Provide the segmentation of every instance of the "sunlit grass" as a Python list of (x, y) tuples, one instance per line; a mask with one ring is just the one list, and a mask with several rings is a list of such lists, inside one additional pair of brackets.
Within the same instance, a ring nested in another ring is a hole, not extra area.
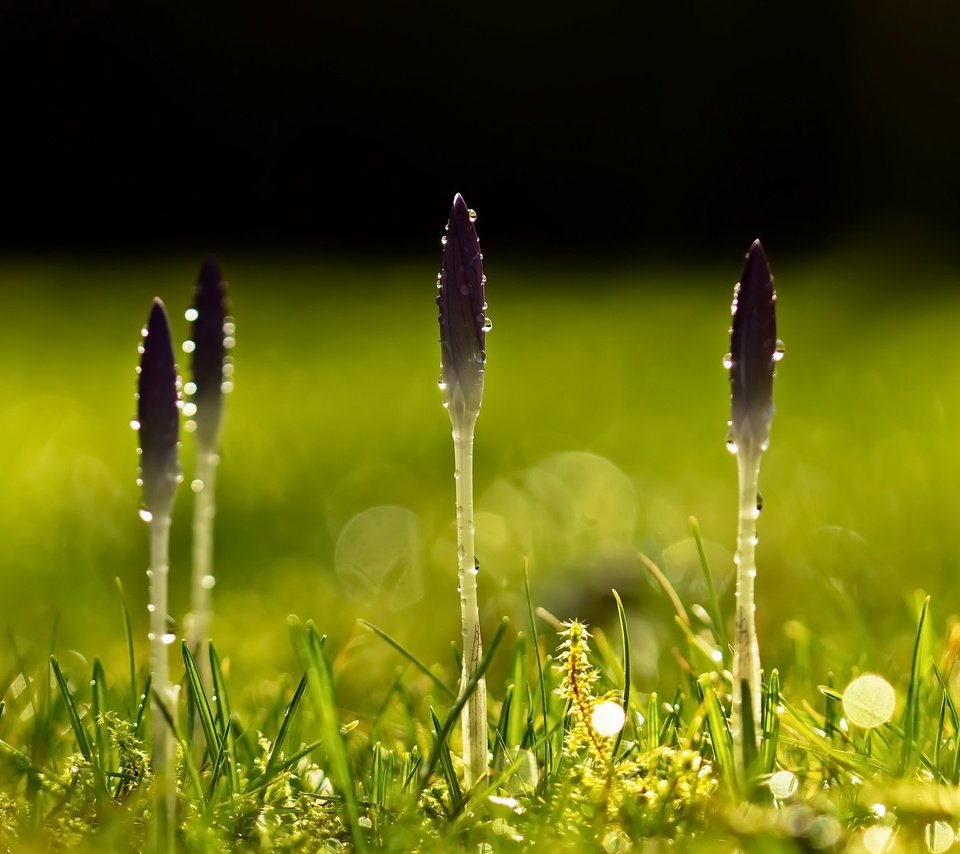
[[(217, 608), (212, 631), (244, 733), (238, 748), (248, 781), (270, 765), (254, 732), (273, 740), (298, 678), (327, 655), (343, 723), (360, 722), (346, 738), (357, 775), (372, 774), (373, 739), (391, 732), (394, 767), (415, 741), (424, 760), (431, 748), (430, 702), (442, 727), (451, 702), (420, 673), (397, 682), (404, 657), (356, 621), (366, 618), (416, 656), (446, 685), (455, 687), (459, 666), (448, 645), (460, 632), (447, 590), (457, 535), (449, 514), (449, 429), (437, 415), (434, 262), (368, 269), (319, 264), (281, 267), (232, 259), (230, 277), (240, 326), (235, 394), (230, 397), (218, 513)], [(904, 823), (900, 840), (920, 839), (934, 820), (960, 816), (946, 788), (924, 794), (915, 774), (955, 782), (956, 724), (930, 663), (956, 660), (949, 632), (958, 564), (954, 544), (960, 485), (958, 358), (949, 351), (960, 308), (950, 275), (907, 304), (890, 299), (897, 270), (866, 270), (834, 260), (813, 266), (778, 263), (780, 334), (788, 345), (770, 448), (764, 458), (759, 627), (766, 668), (778, 668), (785, 698), (778, 769), (793, 774), (802, 797), (817, 804), (816, 783), (828, 778), (844, 805), (843, 828), (893, 827), (854, 780), (873, 780), (877, 799)], [(513, 621), (487, 678), (496, 711), (517, 670), (509, 651), (519, 628), (529, 632), (522, 568), (528, 562), (534, 604), (563, 619), (584, 618), (597, 630), (596, 660), (604, 691), (623, 691), (613, 586), (621, 592), (633, 656), (634, 714), (672, 721), (675, 690), (686, 692), (674, 728), (680, 749), (701, 749), (710, 724), (676, 651), (704, 675), (712, 672), (675, 623), (671, 602), (649, 580), (637, 551), (654, 558), (685, 604), (711, 606), (687, 517), (697, 514), (728, 626), (732, 610), (732, 551), (736, 535), (734, 466), (723, 447), (728, 406), (725, 323), (736, 269), (544, 271), (505, 264), (489, 271), (493, 319), (476, 484), (477, 538), (485, 632), (507, 614)], [(148, 266), (7, 265), (0, 273), (25, 321), (8, 325), (0, 339), (6, 387), (0, 434), (6, 453), (6, 488), (0, 496), (0, 595), (22, 662), (7, 658), (1, 739), (27, 730), (21, 671), (37, 678), (53, 650), (86, 715), (93, 655), (103, 659), (111, 693), (100, 704), (129, 718), (136, 706), (125, 679), (126, 645), (114, 577), (124, 582), (140, 662), (146, 658), (143, 526), (135, 517), (133, 367), (142, 305), (162, 292), (176, 323), (188, 301), (195, 261)], [(872, 735), (843, 722), (843, 688), (863, 671), (880, 674), (898, 691), (895, 717)], [(180, 616), (188, 610), (190, 491), (178, 495), (171, 552), (171, 611)], [(63, 775), (71, 744), (65, 703), (54, 700), (47, 767)], [(295, 719), (291, 746), (321, 737), (324, 699), (314, 691)], [(734, 812), (720, 816), (723, 833), (779, 832), (783, 813), (764, 812), (749, 829)], [(314, 621), (327, 642), (290, 646), (286, 618), (290, 612)], [(533, 698), (518, 705), (536, 730), (539, 687), (531, 650), (524, 671)], [(926, 640), (918, 645), (919, 589), (933, 595)], [(528, 834), (544, 832), (549, 813), (527, 802)], [(114, 721), (112, 755), (138, 749)], [(505, 741), (500, 771), (526, 759)], [(515, 824), (493, 805), (475, 805), (481, 815)], [(383, 534), (365, 549), (364, 524)], [(449, 791), (429, 789), (442, 813)], [(512, 742), (528, 726), (505, 721)], [(546, 741), (528, 743), (543, 764)], [(331, 815), (321, 810), (312, 819), (318, 832)], [(421, 831), (399, 828), (397, 846)], [(917, 737), (902, 739), (903, 725), (920, 726)], [(377, 798), (401, 798), (387, 783)]]

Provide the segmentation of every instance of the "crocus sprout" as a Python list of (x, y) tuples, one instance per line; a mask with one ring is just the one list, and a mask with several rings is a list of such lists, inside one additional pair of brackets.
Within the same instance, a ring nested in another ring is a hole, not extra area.
[(175, 713), (176, 691), (169, 681), (168, 647), (176, 637), (168, 623), (167, 581), (169, 566), (169, 535), (174, 497), (180, 478), (179, 451), (179, 386), (167, 316), (162, 302), (157, 298), (153, 304), (141, 347), (137, 398), (140, 465), (140, 482), (143, 494), (141, 517), (150, 525), (150, 567), (148, 571), (149, 589), (151, 672), (155, 696), (151, 708), (152, 734), (152, 761), (157, 799), (158, 833), (169, 844), (175, 822), (176, 772), (174, 744), (158, 700), (166, 706), (169, 714)]
[[(470, 681), (481, 659), (482, 649), (477, 596), (477, 566), (474, 547), (473, 470), (474, 429), (482, 401), (485, 361), (485, 336), (490, 327), (485, 311), (482, 257), (474, 224), (476, 217), (458, 193), (454, 200), (443, 244), (442, 266), (438, 279), (438, 296), (441, 354), (441, 377), (439, 385), (451, 420), (455, 454), (455, 468), (459, 577), (463, 643), (462, 692)], [(471, 786), (488, 772), (485, 682), (481, 679), (464, 707), (461, 718), (466, 786)]]
[(758, 487), (760, 459), (768, 444), (773, 410), (772, 389), (776, 363), (783, 354), (776, 335), (775, 296), (773, 281), (762, 245), (757, 239), (751, 246), (741, 278), (735, 289), (732, 307), (731, 350), (724, 363), (729, 368), (732, 393), (730, 430), (727, 442), (728, 449), (737, 456), (739, 484), (738, 544), (735, 560), (737, 572), (733, 673), (732, 729), (737, 763), (745, 771), (745, 756), (754, 754), (752, 744), (745, 753), (744, 702), (749, 702), (754, 740), (758, 739), (761, 708), (761, 671), (755, 619), (756, 525), (760, 510)]
[(191, 487), (196, 496), (194, 504), (191, 600), (191, 611), (187, 624), (187, 643), (196, 656), (202, 673), (206, 674), (208, 666), (207, 646), (211, 616), (211, 594), (215, 581), (213, 566), (213, 527), (216, 510), (215, 484), (219, 455), (219, 440), (223, 414), (223, 395), (233, 382), (227, 377), (232, 368), (226, 355), (234, 340), (232, 324), (226, 313), (226, 286), (217, 261), (211, 258), (203, 262), (196, 285), (193, 305), (186, 313), (186, 319), (192, 322), (191, 337), (184, 347), (191, 355), (191, 382), (187, 390), (190, 396), (187, 410), (190, 420), (186, 426), (193, 429), (196, 439), (196, 469)]

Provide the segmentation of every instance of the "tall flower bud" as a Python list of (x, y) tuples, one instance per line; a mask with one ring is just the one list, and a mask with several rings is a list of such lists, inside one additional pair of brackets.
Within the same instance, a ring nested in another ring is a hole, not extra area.
[(735, 290), (732, 306), (731, 350), (728, 358), (731, 384), (731, 439), (738, 446), (751, 445), (762, 451), (768, 440), (773, 411), (773, 379), (776, 362), (781, 352), (778, 348), (775, 307), (776, 296), (767, 259), (760, 241), (756, 240), (747, 253), (745, 267)]
[(140, 476), (145, 510), (152, 516), (169, 516), (180, 477), (180, 468), (178, 460), (179, 432), (179, 402), (178, 381), (168, 320), (162, 301), (155, 299), (153, 304), (141, 347), (137, 397), (140, 450)]
[(482, 400), (485, 359), (485, 336), (491, 325), (485, 315), (484, 284), (482, 257), (474, 223), (475, 215), (467, 206), (461, 195), (456, 194), (443, 241), (442, 267), (438, 279), (438, 296), (441, 354), (441, 387), (444, 392), (444, 402), (450, 411), (452, 420), (468, 414), (475, 418)]
[(212, 452), (217, 448), (223, 410), (223, 391), (227, 350), (233, 339), (232, 330), (228, 328), (226, 286), (216, 259), (210, 258), (203, 263), (197, 280), (192, 308), (188, 310), (186, 316), (192, 322), (191, 339), (187, 346), (191, 353), (191, 401), (195, 408), (192, 417), (196, 427), (196, 440), (201, 451)]

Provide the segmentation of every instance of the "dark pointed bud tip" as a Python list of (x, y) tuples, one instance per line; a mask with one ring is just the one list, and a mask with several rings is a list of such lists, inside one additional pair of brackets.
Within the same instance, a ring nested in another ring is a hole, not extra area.
[(771, 272), (762, 244), (756, 239), (748, 251), (743, 272), (735, 291), (732, 309), (733, 320), (731, 334), (730, 372), (732, 393), (732, 409), (731, 424), (733, 437), (740, 447), (753, 441), (760, 448), (767, 441), (773, 411), (772, 387), (778, 346), (775, 313), (776, 299)]
[(443, 243), (443, 253), (437, 300), (439, 311), (442, 377), (445, 387), (445, 399), (454, 411), (462, 406), (468, 411), (478, 412), (482, 395), (487, 322), (482, 259), (474, 222), (475, 215), (459, 192), (454, 199)]
[(163, 304), (159, 299), (155, 299), (152, 306), (143, 343), (138, 381), (138, 415), (140, 447), (140, 472), (145, 507), (154, 515), (170, 513), (180, 470), (178, 461), (179, 405), (178, 383), (168, 320)]
[(198, 285), (206, 289), (218, 287), (222, 280), (222, 275), (221, 270), (216, 258), (210, 256), (203, 261), (198, 278)]
[(216, 259), (208, 258), (201, 266), (195, 289), (191, 333), (192, 346), (191, 359), (191, 378), (195, 388), (192, 396), (197, 408), (194, 416), (197, 444), (209, 453), (216, 449), (222, 416), (224, 372), (228, 337), (226, 329), (227, 317), (226, 285)]

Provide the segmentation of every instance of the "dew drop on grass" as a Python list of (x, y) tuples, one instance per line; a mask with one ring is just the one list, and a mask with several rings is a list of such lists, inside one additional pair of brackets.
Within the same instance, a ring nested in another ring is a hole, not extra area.
[(215, 586), (216, 580), (213, 575), (205, 575), (201, 580), (201, 586), (203, 589), (210, 590)]
[(194, 352), (196, 345), (194, 341), (189, 339), (183, 342), (182, 347), (183, 352), (188, 354)]
[(142, 521), (149, 523), (153, 521), (153, 514), (149, 510), (145, 508), (141, 508), (139, 511), (139, 515)]
[(782, 340), (777, 339), (773, 356), (773, 361), (777, 362), (781, 361), (784, 357), (785, 353), (785, 346)]
[(852, 723), (862, 728), (875, 728), (891, 720), (894, 712), (896, 699), (894, 690), (891, 684), (881, 676), (873, 674), (864, 674), (851, 682), (843, 693), (842, 702), (846, 717)]
[(185, 422), (184, 427), (185, 432), (190, 433), (195, 432), (197, 428), (197, 423), (193, 420), (189, 420)]
[(195, 308), (189, 308), (185, 311), (184, 316), (186, 321), (191, 322), (196, 321), (199, 316), (199, 311)]
[(222, 393), (227, 394), (231, 393), (234, 387), (233, 382), (226, 380), (221, 383), (221, 389)]
[(493, 321), (489, 317), (485, 317), (482, 324), (482, 330), (486, 333), (491, 331), (493, 327)]
[(447, 242), (447, 238), (445, 234), (444, 236), (441, 237), (441, 244), (442, 246), (446, 246)]
[(191, 402), (184, 402), (181, 408), (182, 408), (183, 414), (188, 417), (194, 416), (197, 412), (197, 407), (195, 403)]
[(722, 359), (722, 365), (725, 370), (731, 370), (733, 366), (733, 358), (731, 353), (726, 353)]
[(204, 482), (200, 479), (194, 479), (191, 483), (191, 489), (194, 493), (198, 493), (202, 491), (204, 487)]
[(156, 608), (156, 606), (152, 603), (151, 603), (147, 605), (147, 610), (150, 614), (151, 613), (155, 612)]
[(739, 448), (737, 442), (731, 437), (726, 438), (726, 448), (728, 452), (734, 455), (738, 454)]
[(956, 835), (951, 825), (944, 821), (938, 820), (927, 825), (925, 829), (925, 840), (928, 850), (934, 854), (941, 854), (951, 848), (956, 840)]
[(234, 336), (236, 329), (235, 323), (231, 317), (227, 317), (223, 325), (223, 332), (225, 336)]
[(773, 796), (779, 800), (784, 800), (791, 797), (797, 791), (798, 785), (798, 779), (793, 773), (787, 770), (782, 770), (772, 775), (767, 782)]
[(591, 725), (596, 732), (603, 737), (612, 737), (621, 731), (625, 723), (625, 715), (622, 705), (614, 701), (607, 700), (600, 703), (595, 706), (591, 714)]
[(197, 390), (197, 385), (193, 382), (187, 382), (184, 387), (184, 392), (188, 395), (192, 395), (196, 394)]
[(477, 215), (474, 209), (468, 209), (468, 216), (471, 222), (475, 222), (477, 218)]
[(164, 645), (171, 645), (176, 639), (176, 634), (168, 631), (161, 636), (161, 640)]
[(135, 430), (139, 430), (141, 426), (139, 421), (135, 419), (130, 420), (130, 425), (131, 429)]
[(223, 344), (225, 349), (231, 349), (235, 346), (236, 342), (235, 338), (231, 335), (227, 335), (223, 340)]

